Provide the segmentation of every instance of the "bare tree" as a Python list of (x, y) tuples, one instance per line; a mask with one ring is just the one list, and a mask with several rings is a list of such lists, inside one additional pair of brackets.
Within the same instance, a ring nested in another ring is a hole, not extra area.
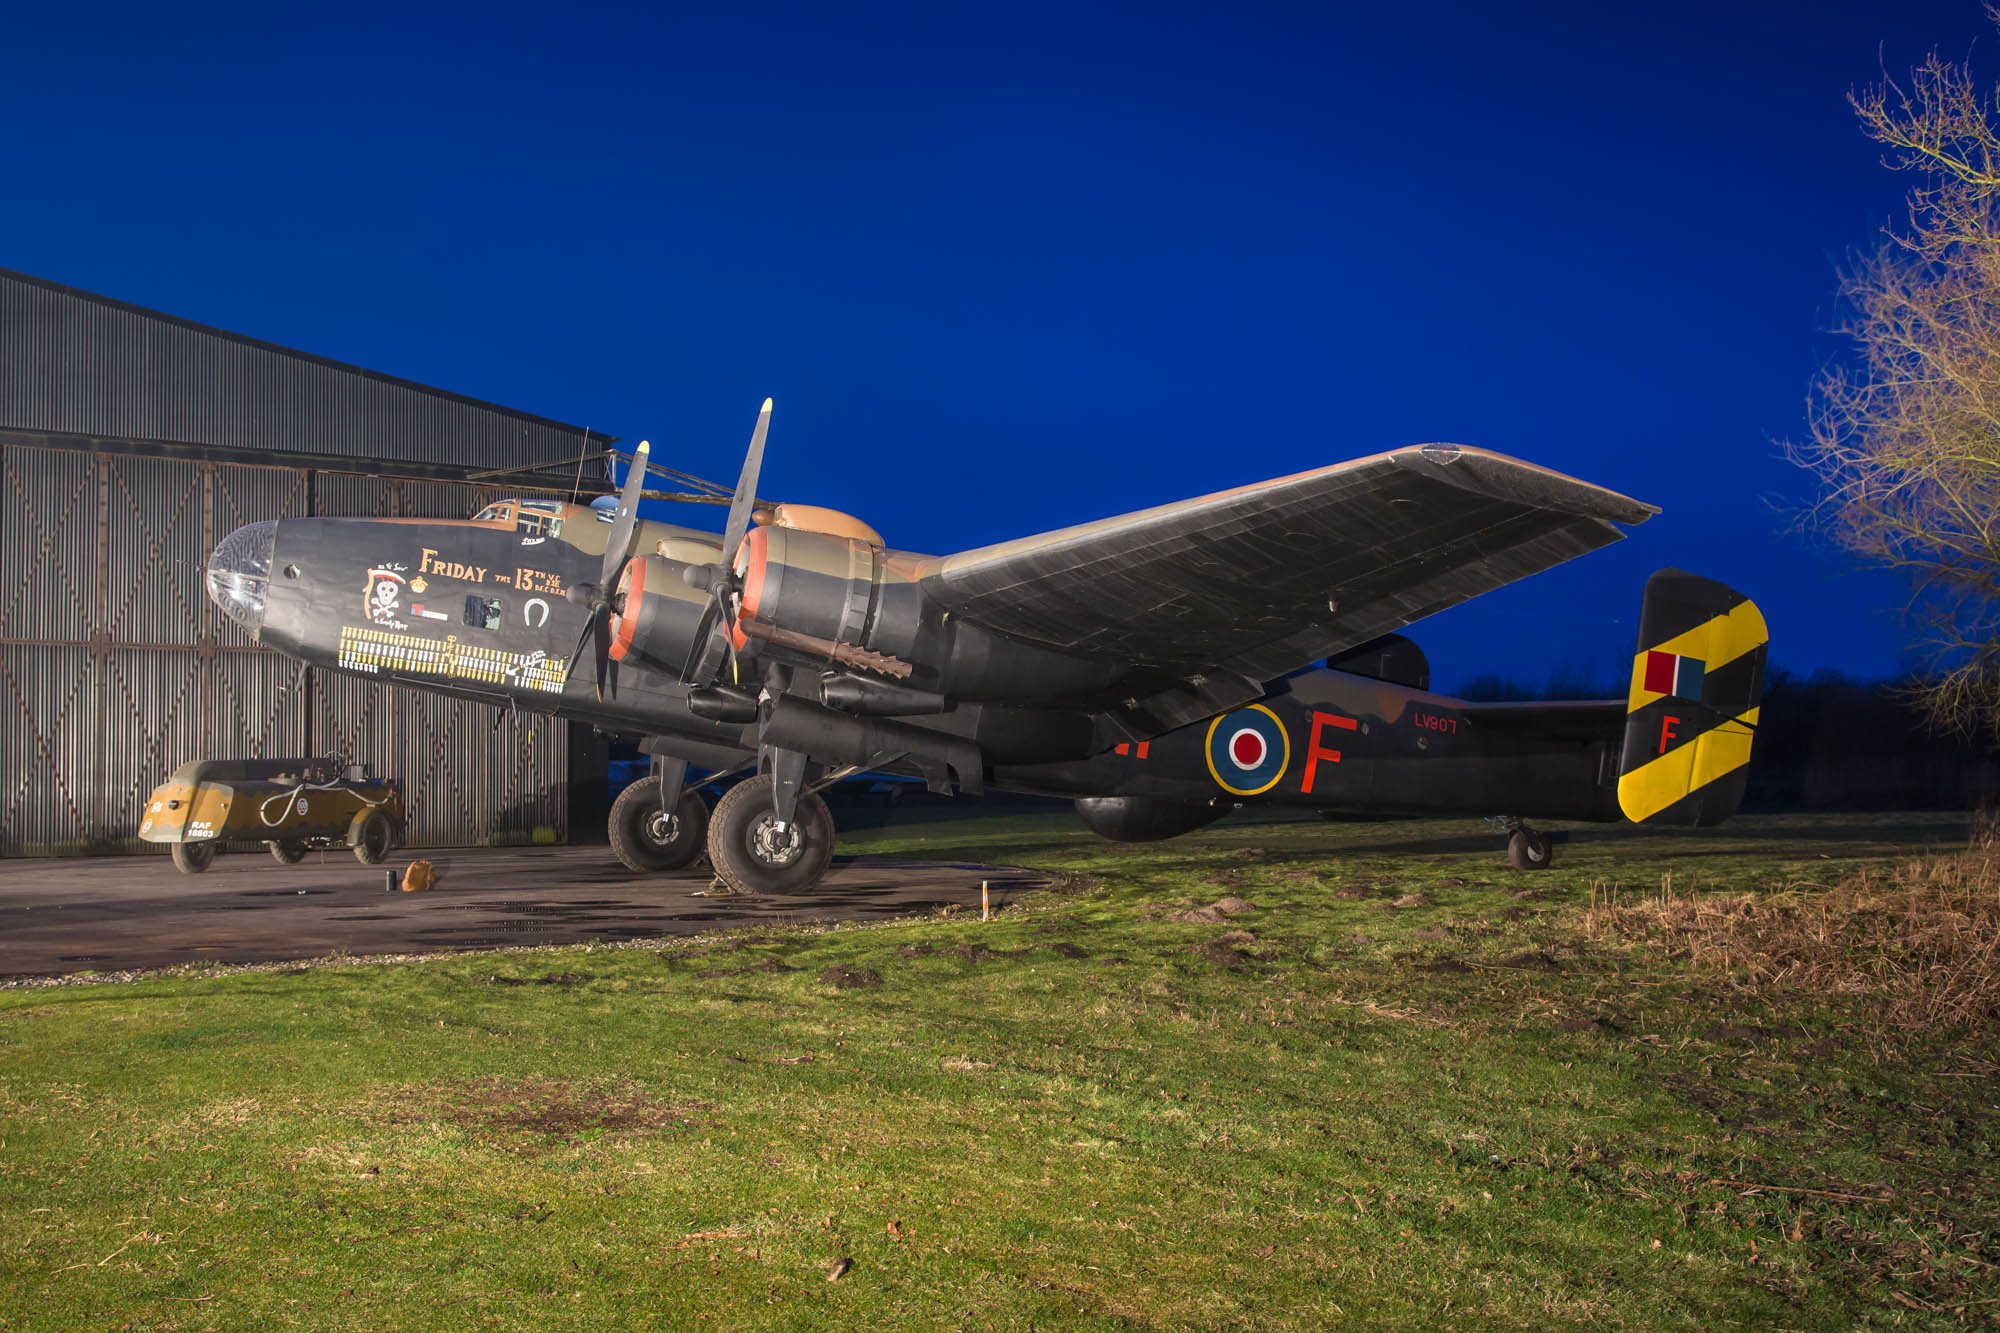
[[(1822, 479), (1823, 492), (1811, 515), (1836, 541), (1873, 563), (1913, 575), (1912, 613), (1923, 634), (1928, 671), (1914, 691), (1932, 722), (1943, 729), (2000, 734), (2000, 101), (1974, 84), (1969, 68), (1932, 56), (1903, 87), (1891, 81), (1849, 96), (1865, 131), (1886, 147), (1885, 165), (1920, 176), (1910, 192), (1908, 226), (1891, 230), (1883, 247), (1855, 263), (1841, 285), (1847, 316), (1839, 330), (1855, 344), (1853, 357), (1822, 372), (1809, 401), (1810, 440), (1787, 446), (1792, 458)], [(2000, 6), (1988, 14), (2000, 25)]]

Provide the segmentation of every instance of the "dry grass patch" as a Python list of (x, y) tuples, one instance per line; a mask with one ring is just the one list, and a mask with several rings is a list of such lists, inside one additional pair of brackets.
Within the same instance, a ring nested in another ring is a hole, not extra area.
[(413, 1112), (397, 1118), (406, 1121), (421, 1119), (455, 1125), (474, 1137), (519, 1152), (533, 1152), (610, 1135), (628, 1136), (663, 1132), (688, 1126), (703, 1105), (694, 1102), (672, 1103), (653, 1098), (632, 1084), (585, 1083), (556, 1079), (491, 1077), (431, 1086), (412, 1096)]
[(1962, 852), (1912, 860), (1885, 872), (1862, 870), (1827, 890), (1703, 895), (1667, 890), (1638, 904), (1599, 902), (1585, 915), (1590, 933), (1664, 946), (1671, 952), (1727, 971), (1747, 988), (1863, 1000), (1873, 1009), (1879, 1038), (1959, 1027), (1982, 1031), (2000, 1021), (2000, 838), (1989, 823), (1969, 848)]

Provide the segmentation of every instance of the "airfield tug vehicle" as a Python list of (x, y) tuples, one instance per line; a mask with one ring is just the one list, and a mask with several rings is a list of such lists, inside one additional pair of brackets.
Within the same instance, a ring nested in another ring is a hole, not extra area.
[(296, 864), (312, 849), (347, 848), (364, 864), (379, 864), (401, 838), (404, 811), (399, 783), (371, 777), (365, 768), (317, 758), (203, 760), (184, 764), (153, 790), (147, 801), (138, 834), (145, 841), (169, 844), (176, 869), (189, 874), (205, 871), (224, 842), (261, 841), (280, 864)]

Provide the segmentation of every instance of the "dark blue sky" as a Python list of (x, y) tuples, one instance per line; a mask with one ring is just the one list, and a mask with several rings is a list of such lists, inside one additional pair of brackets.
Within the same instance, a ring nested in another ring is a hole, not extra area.
[(1898, 584), (1789, 534), (1786, 510), (1810, 492), (1772, 443), (1799, 432), (1809, 378), (1828, 355), (1838, 263), (1899, 213), (1906, 181), (1881, 168), (1842, 96), (1937, 49), (2000, 77), (1999, 41), (1975, 4), (1868, 0), (1792, 5), (1748, 1), (1666, 7), (1572, 4), (726, 7), (373, 8), (12, 8), (0, 23), (0, 265), (623, 436), (649, 436), (668, 462), (730, 482), (760, 398), (777, 397), (764, 494), (851, 509), (909, 550), (956, 550), (1415, 442), (1453, 439), (1551, 465), (1664, 507), (1631, 541), (1419, 626), (1441, 686), (1493, 668), (1535, 681), (1562, 662), (1622, 672), (1645, 573), (1672, 564), (1731, 580), (1766, 606), (1780, 664), (1886, 674), (1899, 660)]

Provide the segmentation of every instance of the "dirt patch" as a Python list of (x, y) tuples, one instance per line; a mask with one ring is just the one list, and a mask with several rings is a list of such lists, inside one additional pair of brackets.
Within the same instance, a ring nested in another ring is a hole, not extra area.
[(1267, 851), (1264, 847), (1251, 846), (1236, 849), (1230, 854), (1238, 858), (1261, 858), (1267, 856)]
[(774, 959), (768, 959), (759, 963), (743, 967), (707, 970), (696, 974), (698, 979), (714, 979), (734, 977), (752, 973), (789, 973), (799, 970)]
[(492, 975), (485, 979), (487, 984), (513, 987), (535, 985), (574, 987), (596, 979), (596, 974), (576, 973), (557, 973), (534, 977), (511, 977)]
[(1420, 965), (1419, 970), (1430, 973), (1459, 975), (1460, 974), (1469, 974), (1473, 969), (1461, 961), (1451, 958), (1439, 958)]
[(1257, 911), (1256, 906), (1245, 899), (1233, 894), (1221, 898), (1212, 904), (1166, 912), (1163, 919), (1172, 922), (1183, 923), (1220, 924), (1230, 916), (1241, 915)]
[(1167, 912), (1164, 920), (1179, 923), (1220, 924), (1226, 919), (1213, 907), (1200, 907), (1186, 910)]
[(1764, 1029), (1753, 1025), (1743, 1025), (1718, 1023), (1710, 1025), (1702, 1030), (1701, 1035), (1704, 1039), (1715, 1042), (1736, 1042), (1753, 1043), (1768, 1035)]
[(851, 969), (835, 966), (826, 969), (819, 974), (818, 981), (823, 984), (845, 989), (878, 988), (884, 983), (879, 973), (868, 969)]
[(1234, 870), (1222, 870), (1203, 873), (1197, 877), (1200, 882), (1223, 888), (1234, 887), (1243, 883), (1245, 878), (1242, 872)]
[(1351, 885), (1336, 890), (1333, 896), (1338, 900), (1347, 901), (1359, 901), (1377, 896), (1379, 891), (1370, 887)]
[(997, 950), (981, 944), (968, 943), (959, 945), (945, 951), (950, 956), (969, 961), (984, 961), (1024, 956), (1035, 951), (1029, 947), (1017, 950)]
[(1246, 956), (1242, 951), (1220, 938), (1191, 946), (1191, 950), (1207, 961), (1232, 968), (1240, 966), (1245, 960)]
[(1088, 951), (1074, 944), (1066, 942), (1059, 942), (1048, 946), (1051, 950), (1063, 958), (1076, 960), (1085, 959), (1091, 956)]
[(587, 1083), (563, 1080), (490, 1078), (444, 1086), (432, 1096), (431, 1109), (436, 1118), (459, 1126), (481, 1138), (501, 1143), (516, 1152), (531, 1153), (607, 1134), (629, 1135), (659, 1132), (690, 1125), (701, 1103), (670, 1103), (650, 1097), (635, 1085)]
[(900, 947), (900, 951), (903, 956), (910, 958), (919, 958), (931, 956), (939, 952), (934, 946), (906, 944)]
[(1614, 1025), (1600, 1018), (1574, 1017), (1558, 1021), (1556, 1027), (1559, 1032), (1575, 1034), (1588, 1034), (1606, 1036), (1615, 1034), (1617, 1030)]
[(1525, 951), (1511, 955), (1500, 960), (1500, 966), (1518, 969), (1551, 972), (1560, 970), (1560, 963), (1549, 954), (1538, 951)]
[(1225, 933), (1217, 938), (1214, 942), (1229, 945), (1237, 945), (1254, 943), (1256, 938), (1249, 930), (1237, 929)]
[(1669, 1074), (1662, 1080), (1664, 1085), (1689, 1103), (1714, 1116), (1724, 1127), (1737, 1130), (1751, 1130), (1780, 1121), (1783, 1117), (1779, 1109), (1751, 1094), (1731, 1088), (1711, 1078), (1706, 1079), (1690, 1073)]
[(1469, 881), (1458, 877), (1444, 877), (1434, 882), (1433, 887), (1465, 887)]
[(1390, 906), (1397, 909), (1405, 909), (1426, 907), (1430, 905), (1432, 900), (1424, 893), (1418, 892), (1405, 895), (1393, 901)]

